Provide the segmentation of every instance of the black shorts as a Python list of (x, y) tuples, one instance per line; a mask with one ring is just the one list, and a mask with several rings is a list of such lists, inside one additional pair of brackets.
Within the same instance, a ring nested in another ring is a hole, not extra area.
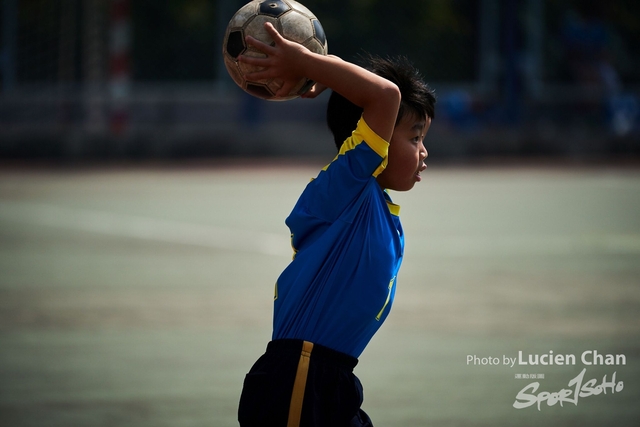
[(301, 341), (301, 340), (274, 340), (268, 344), (266, 353), (260, 357), (246, 376), (239, 404), (238, 417), (241, 427), (330, 427), (373, 427), (369, 418), (360, 408), (363, 400), (362, 385), (352, 371), (359, 360), (350, 356), (319, 345)]

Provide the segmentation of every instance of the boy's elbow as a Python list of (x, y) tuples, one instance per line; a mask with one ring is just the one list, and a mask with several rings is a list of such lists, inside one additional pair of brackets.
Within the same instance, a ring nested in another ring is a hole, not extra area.
[(400, 90), (398, 86), (392, 82), (387, 80), (385, 85), (381, 92), (380, 97), (384, 100), (385, 104), (390, 105), (388, 106), (394, 105), (399, 108), (401, 101), (401, 94)]
[(389, 81), (386, 81), (378, 85), (377, 90), (370, 93), (370, 98), (371, 104), (364, 106), (363, 113), (367, 123), (374, 132), (386, 141), (390, 141), (392, 136), (401, 102), (401, 92), (397, 85)]

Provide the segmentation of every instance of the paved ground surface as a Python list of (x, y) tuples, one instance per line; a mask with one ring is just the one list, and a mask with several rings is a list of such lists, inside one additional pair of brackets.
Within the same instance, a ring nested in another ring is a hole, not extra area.
[[(283, 222), (305, 184), (321, 165), (246, 165), (238, 167), (69, 169), (0, 169), (0, 426), (217, 426), (233, 426), (243, 376), (269, 340), (273, 283), (290, 258), (288, 232)], [(585, 168), (537, 167), (429, 168), (422, 183), (410, 193), (392, 195), (400, 205), (408, 243), (395, 305), (388, 320), (365, 351), (356, 370), (365, 387), (365, 408), (377, 426), (640, 426), (640, 224), (640, 170), (605, 167)], [(576, 404), (568, 402), (514, 409), (516, 395), (534, 381), (540, 384), (536, 394), (576, 388), (570, 383), (586, 368), (582, 382), (592, 389), (604, 381), (606, 394), (590, 395), (586, 388)], [(530, 355), (575, 355), (575, 365), (503, 365), (504, 357), (517, 358), (520, 351), (525, 362)], [(624, 356), (625, 365), (587, 365), (580, 357), (585, 351)], [(482, 365), (483, 358), (497, 358), (499, 365)]]

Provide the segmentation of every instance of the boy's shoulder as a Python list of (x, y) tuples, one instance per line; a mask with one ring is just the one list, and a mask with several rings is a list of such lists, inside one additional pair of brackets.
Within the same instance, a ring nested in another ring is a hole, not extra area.
[[(342, 168), (352, 173), (362, 180), (371, 177), (376, 178), (386, 167), (389, 147), (389, 143), (374, 132), (369, 126), (362, 116), (358, 121), (356, 127), (340, 146), (338, 153), (331, 163), (326, 166), (322, 169), (326, 171), (335, 164), (342, 165)], [(348, 159), (352, 157), (357, 157), (359, 161), (353, 162)], [(344, 160), (342, 156), (347, 156)]]

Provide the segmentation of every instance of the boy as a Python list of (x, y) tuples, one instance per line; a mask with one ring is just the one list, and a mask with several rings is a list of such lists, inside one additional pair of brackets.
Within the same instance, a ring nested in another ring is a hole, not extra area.
[(357, 359), (388, 314), (395, 294), (396, 278), (403, 257), (404, 235), (399, 219), (399, 206), (393, 204), (385, 189), (408, 191), (419, 181), (428, 154), (422, 142), (433, 118), (435, 97), (408, 63), (370, 58), (370, 71), (332, 56), (316, 55), (300, 45), (283, 39), (270, 23), (264, 25), (275, 43), (269, 46), (248, 36), (247, 42), (267, 54), (266, 58), (240, 57), (241, 61), (264, 68), (246, 77), (251, 80), (277, 77), (284, 82), (279, 94), (286, 94), (303, 75), (318, 83), (309, 97), (315, 96), (325, 87), (333, 89), (328, 108), (327, 119), (340, 154), (307, 186), (286, 222), (291, 231), (294, 259), (277, 280), (275, 290), (273, 336), (265, 354), (255, 363), (245, 380), (238, 413), (241, 426), (323, 427), (372, 426), (369, 417), (360, 409), (363, 399), (361, 384), (353, 372)]

